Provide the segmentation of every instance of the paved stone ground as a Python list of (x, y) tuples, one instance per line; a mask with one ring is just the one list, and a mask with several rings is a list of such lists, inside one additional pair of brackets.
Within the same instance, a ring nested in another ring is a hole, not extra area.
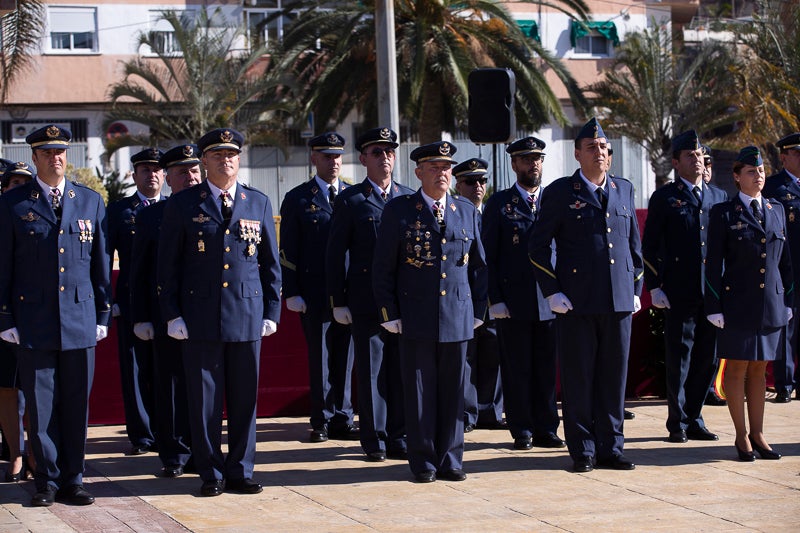
[(706, 426), (720, 435), (720, 442), (667, 443), (665, 426), (666, 408), (664, 401), (629, 402), (637, 418), (626, 423), (626, 453), (638, 466), (633, 472), (598, 470), (584, 474), (574, 474), (566, 450), (514, 451), (507, 431), (477, 430), (466, 435), (465, 469), (470, 477), (461, 483), (439, 481), (423, 485), (415, 484), (406, 463), (391, 460), (380, 464), (366, 462), (357, 442), (331, 441), (320, 444), (308, 444), (308, 420), (299, 418), (259, 419), (256, 479), (264, 485), (264, 492), (255, 496), (227, 494), (214, 498), (199, 498), (200, 479), (192, 474), (174, 480), (154, 477), (160, 466), (156, 454), (133, 457), (123, 455), (129, 447), (122, 426), (90, 427), (85, 485), (98, 498), (95, 505), (80, 508), (58, 504), (46, 509), (29, 507), (33, 483), (0, 484), (0, 531), (62, 532), (293, 531), (652, 531), (800, 531), (800, 401), (782, 405), (767, 402), (766, 426), (771, 444), (785, 456), (779, 461), (737, 462), (732, 427), (726, 407), (705, 407)]

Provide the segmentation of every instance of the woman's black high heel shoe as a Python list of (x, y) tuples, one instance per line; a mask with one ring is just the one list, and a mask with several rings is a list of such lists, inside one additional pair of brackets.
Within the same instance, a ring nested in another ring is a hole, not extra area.
[(753, 438), (748, 435), (749, 440), (753, 449), (758, 453), (761, 459), (772, 460), (777, 460), (781, 458), (781, 454), (774, 451), (775, 450), (770, 450), (757, 445)]
[(27, 472), (26, 470), (27, 466), (26, 462), (23, 457), (22, 465), (19, 472), (13, 474), (10, 469), (6, 469), (4, 480), (7, 483), (14, 483), (27, 479)]
[(735, 445), (737, 452), (739, 461), (747, 462), (751, 462), (755, 461), (755, 454), (751, 451), (747, 451), (741, 450), (735, 441)]

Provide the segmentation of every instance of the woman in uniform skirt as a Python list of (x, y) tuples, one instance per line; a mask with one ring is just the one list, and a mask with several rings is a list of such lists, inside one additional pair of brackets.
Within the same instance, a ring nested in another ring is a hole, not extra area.
[[(730, 201), (715, 205), (711, 210), (708, 234), (705, 297), (708, 320), (718, 327), (717, 348), (719, 357), (726, 360), (724, 386), (728, 408), (736, 430), (735, 444), (740, 461), (754, 461), (756, 451), (762, 459), (780, 459), (781, 455), (769, 446), (763, 432), (766, 385), (765, 376), (767, 363), (777, 357), (786, 357), (781, 339), (790, 318), (794, 292), (783, 208), (779, 203), (762, 197), (761, 192), (765, 182), (763, 160), (757, 146), (748, 146), (740, 151), (733, 166), (734, 179), (739, 193)], [(745, 414), (745, 397), (747, 401), (747, 420), (751, 429), (748, 435)]]

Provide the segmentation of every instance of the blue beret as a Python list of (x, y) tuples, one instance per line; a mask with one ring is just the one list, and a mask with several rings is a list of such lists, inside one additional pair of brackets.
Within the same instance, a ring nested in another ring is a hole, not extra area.
[(426, 162), (434, 162), (441, 161), (448, 162), (452, 164), (457, 164), (457, 161), (454, 161), (451, 156), (457, 152), (457, 147), (446, 141), (438, 141), (433, 143), (422, 145), (414, 149), (410, 154), (410, 158), (418, 164)]
[(244, 143), (244, 136), (239, 132), (230, 128), (217, 128), (207, 133), (201, 137), (197, 143), (198, 149), (202, 155), (207, 151), (226, 149), (234, 150), (241, 153), (241, 148)]
[(378, 143), (388, 144), (395, 148), (399, 146), (397, 142), (397, 134), (392, 130), (386, 127), (380, 127), (369, 130), (358, 137), (355, 147), (359, 152), (363, 151), (367, 146)]
[(313, 138), (308, 141), (308, 145), (311, 150), (314, 151), (327, 154), (343, 154), (345, 144), (345, 140), (343, 136), (336, 132), (327, 132)]
[(36, 130), (28, 135), (25, 140), (30, 145), (31, 149), (65, 149), (69, 148), (69, 143), (72, 137), (71, 132), (54, 124), (50, 124)]
[(674, 137), (671, 144), (673, 153), (685, 150), (695, 151), (702, 148), (699, 138), (695, 130), (687, 130)]
[(478, 158), (471, 158), (457, 165), (453, 169), (453, 174), (457, 179), (478, 176), (485, 176), (489, 165), (488, 161)]
[(755, 166), (759, 166), (763, 164), (763, 160), (758, 147), (754, 146), (748, 146), (741, 149), (736, 158), (736, 162), (739, 162), (748, 165)]
[(137, 153), (130, 158), (130, 160), (134, 167), (135, 168), (137, 164), (150, 163), (155, 164), (159, 164), (159, 159), (163, 156), (163, 152), (156, 148), (147, 148)]
[(193, 144), (187, 144), (174, 147), (169, 150), (161, 156), (158, 162), (161, 167), (166, 169), (178, 165), (195, 165), (200, 163), (200, 153), (197, 146)]
[(793, 133), (777, 141), (776, 145), (779, 149), (784, 150), (788, 150), (792, 149), (796, 150), (800, 150), (800, 133)]
[(595, 117), (593, 117), (582, 127), (577, 136), (575, 140), (579, 140), (585, 138), (595, 139), (600, 138), (606, 138), (601, 126)]
[(532, 154), (542, 154), (546, 144), (545, 142), (535, 137), (530, 136), (518, 140), (510, 144), (506, 149), (506, 151), (511, 157)]

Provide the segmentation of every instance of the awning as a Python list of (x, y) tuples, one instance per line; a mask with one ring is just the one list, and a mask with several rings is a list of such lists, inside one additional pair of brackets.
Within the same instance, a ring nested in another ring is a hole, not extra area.
[(585, 36), (592, 32), (596, 32), (610, 41), (616, 47), (620, 43), (615, 23), (611, 21), (592, 21), (582, 22), (575, 20), (571, 20), (570, 42), (572, 47), (575, 47), (577, 39)]
[(517, 23), (521, 30), (524, 35), (540, 43), (541, 43), (541, 38), (539, 32), (538, 23), (534, 20), (517, 20)]

